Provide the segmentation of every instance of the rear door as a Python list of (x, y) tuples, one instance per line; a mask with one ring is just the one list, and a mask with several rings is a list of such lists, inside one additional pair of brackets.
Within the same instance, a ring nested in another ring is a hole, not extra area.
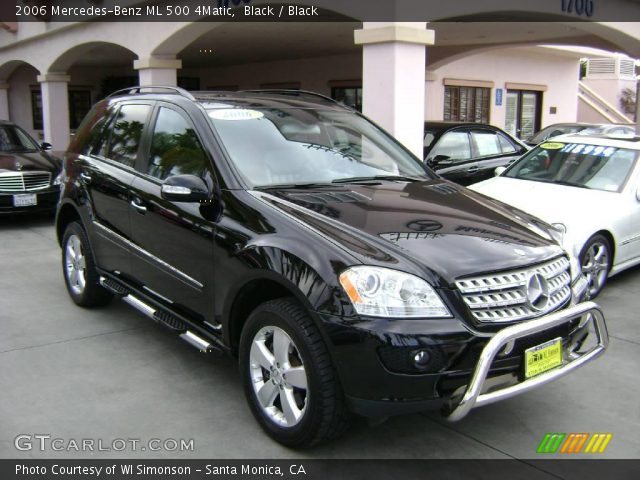
[(495, 169), (500, 166), (505, 166), (519, 157), (523, 152), (523, 148), (511, 141), (506, 135), (494, 130), (477, 128), (470, 131), (472, 149), (476, 162), (473, 168), (468, 172), (473, 182), (484, 180), (493, 177)]
[(177, 106), (159, 102), (155, 110), (145, 148), (145, 152), (138, 167), (138, 173), (132, 185), (131, 213), (132, 239), (135, 245), (132, 251), (132, 263), (136, 278), (144, 288), (169, 303), (176, 309), (184, 311), (192, 317), (204, 320), (213, 315), (212, 288), (214, 224), (210, 204), (166, 201), (161, 197), (161, 187), (164, 181), (174, 175), (191, 174), (201, 177), (213, 192), (214, 182), (211, 160), (202, 145), (201, 136), (186, 112)]
[(79, 158), (80, 171), (79, 178), (87, 193), (93, 217), (92, 243), (99, 266), (105, 270), (127, 274), (131, 274), (130, 249), (131, 230), (129, 202), (130, 193), (129, 189), (135, 176), (134, 165), (138, 157), (143, 130), (148, 123), (152, 110), (152, 102), (124, 102), (116, 105), (108, 117), (100, 138), (91, 148), (89, 152)]

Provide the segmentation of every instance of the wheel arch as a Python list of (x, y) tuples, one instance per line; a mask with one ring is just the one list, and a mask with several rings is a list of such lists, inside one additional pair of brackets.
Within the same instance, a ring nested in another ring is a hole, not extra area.
[(236, 288), (226, 306), (224, 316), (225, 321), (224, 328), (226, 339), (233, 353), (237, 355), (241, 334), (248, 317), (258, 306), (270, 300), (287, 297), (295, 298), (310, 314), (311, 318), (315, 317), (312, 313), (314, 309), (308, 297), (303, 293), (299, 287), (284, 277), (270, 272), (264, 271), (244, 282)]
[(58, 244), (61, 245), (65, 230), (70, 223), (77, 221), (82, 225), (82, 219), (79, 211), (71, 202), (64, 202), (59, 208), (56, 215), (56, 223), (55, 227)]
[(616, 245), (615, 238), (611, 232), (608, 229), (604, 228), (595, 232), (588, 237), (580, 249), (581, 255), (584, 249), (584, 248), (591, 239), (592, 238), (597, 235), (601, 235), (605, 237), (609, 243), (611, 250), (611, 268), (615, 263), (615, 257), (617, 252), (616, 249)]
[[(239, 274), (228, 288), (220, 292), (216, 302), (221, 306), (217, 313), (221, 315), (224, 341), (233, 352), (237, 352), (241, 332), (248, 316), (257, 306), (267, 301), (284, 297), (294, 297), (308, 313), (321, 332), (323, 338), (328, 341), (327, 333), (322, 326), (320, 316), (315, 312), (322, 311), (332, 311), (336, 309), (335, 289), (331, 279), (337, 280), (334, 263), (319, 263), (315, 254), (311, 254), (306, 259), (283, 245), (272, 244), (270, 245), (251, 245), (235, 257), (242, 262), (241, 266), (237, 264), (233, 267)], [(229, 278), (217, 278), (218, 285), (228, 282)]]

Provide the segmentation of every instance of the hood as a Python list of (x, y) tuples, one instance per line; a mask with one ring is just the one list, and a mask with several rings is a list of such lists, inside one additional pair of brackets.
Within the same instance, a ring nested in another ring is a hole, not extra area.
[(0, 152), (0, 172), (15, 171), (46, 171), (54, 174), (60, 171), (61, 167), (61, 162), (44, 151), (35, 151), (31, 152)]
[[(584, 218), (586, 210), (593, 224), (598, 218), (608, 218), (612, 208), (618, 208), (617, 203), (621, 197), (619, 193), (568, 186), (550, 183), (531, 181), (499, 176), (473, 185), (471, 189), (530, 213), (549, 223), (562, 223), (566, 225), (572, 224), (572, 220)], [(587, 204), (589, 209), (584, 210)]]
[(277, 208), (318, 230), (366, 264), (385, 266), (391, 268), (424, 274), (424, 268), (450, 286), (457, 277), (485, 272), (514, 268), (543, 261), (563, 251), (548, 233), (548, 226), (527, 214), (486, 198), (460, 186), (442, 179), (423, 182), (385, 182), (374, 185), (343, 185), (334, 187), (270, 190), (259, 195)]

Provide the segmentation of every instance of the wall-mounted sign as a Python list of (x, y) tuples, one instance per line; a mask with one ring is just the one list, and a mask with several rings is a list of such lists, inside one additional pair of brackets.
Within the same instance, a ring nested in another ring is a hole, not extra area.
[(498, 106), (502, 106), (503, 102), (503, 89), (499, 88), (495, 90), (495, 105)]

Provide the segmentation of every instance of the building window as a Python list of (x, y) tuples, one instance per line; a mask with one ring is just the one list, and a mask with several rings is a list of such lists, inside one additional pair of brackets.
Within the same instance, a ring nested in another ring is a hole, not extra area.
[(92, 105), (90, 91), (86, 90), (70, 90), (68, 91), (70, 128), (73, 130), (77, 129), (83, 119), (90, 110)]
[(483, 87), (445, 86), (444, 109), (443, 117), (445, 121), (465, 122), (476, 123), (489, 123), (489, 116), (491, 89)]
[(331, 97), (335, 100), (355, 109), (360, 112), (362, 111), (362, 86), (357, 86), (341, 87), (331, 87)]
[[(92, 104), (90, 91), (86, 90), (75, 90), (73, 89), (68, 91), (69, 113), (69, 125), (72, 130), (77, 129), (79, 125), (91, 108)], [(43, 130), (43, 118), (42, 95), (40, 90), (31, 90), (32, 117), (33, 130)]]
[(43, 130), (43, 120), (42, 99), (41, 90), (31, 90), (32, 121), (34, 130)]

